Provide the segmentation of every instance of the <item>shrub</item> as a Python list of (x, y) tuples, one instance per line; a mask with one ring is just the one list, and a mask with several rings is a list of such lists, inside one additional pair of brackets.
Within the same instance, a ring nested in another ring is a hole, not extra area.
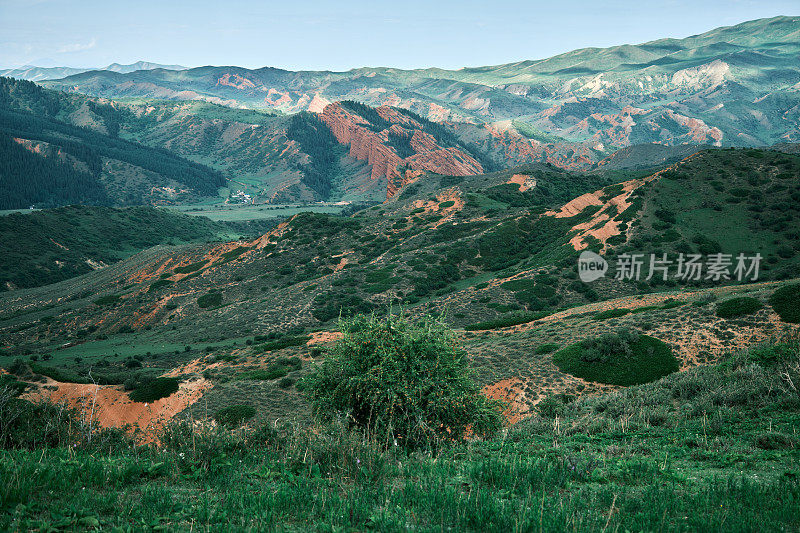
[(254, 417), (256, 413), (256, 409), (252, 406), (248, 405), (234, 405), (219, 410), (215, 413), (214, 418), (220, 424), (229, 427), (236, 427), (240, 425), (245, 421)]
[(212, 292), (202, 296), (197, 299), (197, 303), (200, 308), (204, 308), (215, 307), (219, 306), (222, 302), (222, 294), (218, 292)]
[(550, 418), (563, 417), (566, 412), (566, 405), (569, 401), (569, 397), (563, 394), (555, 395), (552, 394), (547, 396), (538, 403), (536, 407), (539, 415), (544, 418)]
[(145, 381), (138, 384), (134, 390), (129, 393), (130, 399), (135, 402), (152, 402), (169, 396), (178, 390), (180, 381), (178, 378), (166, 377), (160, 377), (154, 379)]
[(295, 384), (296, 380), (295, 378), (289, 377), (288, 376), (283, 378), (278, 381), (278, 386), (283, 389), (287, 389), (291, 387)]
[(161, 288), (171, 285), (173, 283), (171, 280), (165, 279), (159, 279), (151, 284), (147, 292), (156, 291)]
[(268, 381), (283, 377), (292, 371), (299, 370), (302, 366), (302, 360), (297, 357), (286, 358), (282, 356), (272, 363), (265, 369), (256, 369), (241, 372), (237, 374), (237, 379), (261, 380)]
[(733, 318), (751, 314), (762, 308), (763, 304), (758, 299), (750, 297), (739, 297), (724, 301), (718, 304), (716, 314), (722, 318)]
[(536, 348), (534, 353), (538, 355), (544, 354), (551, 353), (555, 351), (559, 348), (558, 344), (549, 343), (540, 345)]
[(356, 426), (377, 437), (407, 448), (417, 448), (466, 439), (468, 428), (476, 435), (484, 436), (494, 433), (501, 425), (499, 406), (482, 395), (469, 373), (467, 353), (456, 346), (454, 334), (440, 321), (426, 316), (416, 324), (400, 316), (389, 316), (384, 319), (374, 316), (359, 315), (349, 320), (342, 320), (339, 327), (343, 335), (320, 368), (310, 376), (307, 389), (315, 414), (326, 421), (343, 414)]
[(580, 377), (589, 381), (625, 386), (650, 382), (678, 370), (680, 365), (668, 345), (655, 338), (626, 331), (614, 333), (576, 343), (554, 354), (553, 361), (561, 371)]
[(769, 303), (778, 314), (782, 321), (790, 323), (800, 323), (800, 284), (791, 284), (778, 289), (769, 297)]
[(208, 262), (208, 260), (202, 260), (185, 266), (174, 268), (173, 272), (180, 274), (187, 274), (195, 272), (199, 270), (205, 266)]

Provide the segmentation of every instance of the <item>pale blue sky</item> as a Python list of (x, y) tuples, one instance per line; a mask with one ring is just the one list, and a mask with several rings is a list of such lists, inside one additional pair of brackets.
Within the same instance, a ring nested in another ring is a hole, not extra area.
[(706, 0), (632, 1), (610, 0), (583, 1), (439, 0), (338, 0), (226, 1), (138, 0), (134, 2), (88, 0), (0, 0), (0, 66), (7, 67), (30, 63), (46, 66), (102, 66), (112, 62), (129, 63), (139, 60), (190, 66), (210, 65), (271, 66), (295, 70), (308, 69), (343, 70), (360, 66), (391, 66), (403, 68), (480, 66), (547, 57), (577, 48), (643, 42), (663, 37), (683, 37), (757, 18), (800, 14), (799, 0)]

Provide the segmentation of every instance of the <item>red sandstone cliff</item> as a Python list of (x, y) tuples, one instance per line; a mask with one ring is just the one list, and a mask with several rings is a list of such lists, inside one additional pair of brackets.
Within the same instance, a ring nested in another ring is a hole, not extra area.
[[(321, 117), (339, 142), (350, 146), (350, 154), (357, 159), (366, 161), (372, 166), (371, 179), (387, 179), (387, 198), (393, 196), (400, 187), (413, 180), (418, 173), (404, 172), (404, 169), (429, 171), (449, 175), (467, 175), (484, 173), (481, 164), (468, 154), (458, 148), (440, 146), (434, 136), (424, 131), (424, 126), (410, 117), (390, 107), (380, 107), (376, 109), (379, 115), (392, 125), (381, 131), (374, 131), (375, 127), (362, 117), (338, 103), (326, 105)], [(414, 154), (403, 158), (389, 143), (389, 132), (408, 139)]]

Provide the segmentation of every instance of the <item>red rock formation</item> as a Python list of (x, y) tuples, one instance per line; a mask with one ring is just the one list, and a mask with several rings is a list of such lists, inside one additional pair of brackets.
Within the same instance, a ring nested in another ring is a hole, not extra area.
[[(403, 167), (413, 170), (423, 170), (450, 175), (466, 175), (483, 173), (483, 168), (480, 163), (463, 151), (454, 147), (441, 147), (435, 137), (423, 130), (423, 125), (393, 108), (380, 107), (376, 110), (382, 118), (391, 123), (390, 127), (380, 131), (374, 131), (374, 127), (366, 120), (357, 114), (348, 110), (338, 103), (333, 103), (325, 107), (321, 117), (339, 142), (350, 146), (350, 155), (360, 160), (366, 161), (372, 166), (371, 179), (387, 179), (387, 198), (393, 196), (399, 188), (415, 178), (416, 174), (404, 172)], [(388, 143), (390, 130), (395, 135), (410, 137), (410, 145), (415, 153), (407, 158), (400, 157), (395, 149)]]

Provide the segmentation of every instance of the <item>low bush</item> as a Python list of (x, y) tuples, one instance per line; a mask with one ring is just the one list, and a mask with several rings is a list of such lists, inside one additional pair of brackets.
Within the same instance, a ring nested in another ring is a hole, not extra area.
[(623, 330), (623, 331), (576, 343), (554, 354), (553, 360), (560, 370), (589, 381), (625, 386), (647, 383), (679, 370), (679, 362), (668, 345), (655, 338)]
[(748, 315), (757, 311), (763, 307), (763, 305), (760, 300), (750, 297), (738, 297), (721, 302), (717, 307), (716, 314), (722, 318), (733, 318)]
[(286, 376), (288, 377), (281, 378), (278, 382), (278, 386), (283, 389), (287, 389), (292, 387), (295, 383), (297, 379), (290, 377)]
[(280, 357), (273, 362), (265, 369), (256, 369), (244, 371), (237, 374), (237, 379), (258, 380), (269, 381), (284, 377), (290, 372), (302, 369), (302, 360), (298, 357)]
[(538, 355), (544, 354), (551, 353), (555, 351), (559, 348), (559, 344), (550, 343), (546, 343), (548, 344), (543, 344), (536, 347), (534, 353)]
[(135, 389), (128, 394), (132, 401), (141, 403), (148, 402), (152, 402), (169, 396), (179, 389), (180, 379), (171, 377), (161, 377), (144, 381), (137, 384)]
[(218, 292), (211, 292), (202, 296), (197, 299), (197, 303), (200, 308), (205, 308), (216, 307), (222, 304), (222, 294)]
[(790, 323), (800, 323), (800, 284), (791, 284), (778, 289), (769, 297), (769, 303), (778, 314), (782, 321)]
[(170, 285), (173, 283), (171, 280), (165, 279), (159, 279), (151, 284), (149, 287), (148, 292), (155, 291), (156, 291), (162, 288)]
[(207, 260), (203, 260), (184, 266), (176, 268), (172, 271), (178, 274), (189, 274), (197, 271), (204, 267), (208, 262)]
[(376, 317), (360, 315), (340, 323), (342, 336), (321, 366), (309, 378), (307, 389), (315, 414), (323, 420), (331, 420), (343, 415), (355, 425), (389, 445), (393, 443), (405, 448), (434, 447), (442, 443), (466, 439), (469, 430), (473, 435), (488, 436), (500, 428), (502, 420), (498, 404), (485, 397), (470, 376), (467, 353), (456, 346), (454, 334), (440, 321), (426, 316), (416, 324), (401, 316)]
[(93, 301), (93, 303), (99, 306), (107, 306), (112, 305), (118, 302), (121, 296), (118, 294), (109, 294), (111, 295), (106, 295), (99, 298)]
[(550, 315), (550, 312), (526, 312), (524, 313), (516, 313), (495, 319), (487, 321), (471, 324), (464, 326), (465, 331), (472, 331), (487, 330), (508, 327), (535, 321)]

